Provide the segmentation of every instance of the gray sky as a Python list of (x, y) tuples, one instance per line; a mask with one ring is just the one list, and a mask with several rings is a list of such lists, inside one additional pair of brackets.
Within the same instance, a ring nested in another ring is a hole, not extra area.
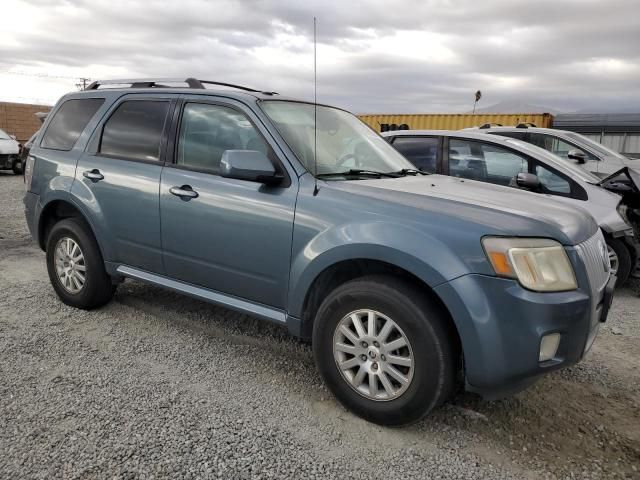
[(318, 101), (335, 104), (359, 113), (464, 112), (472, 109), (474, 91), (482, 89), (481, 108), (495, 103), (540, 105), (559, 111), (640, 111), (640, 2), (636, 0), (572, 0), (376, 1), (292, 0), (286, 1), (150, 0), (3, 0), (0, 11), (0, 100), (54, 103), (60, 95), (75, 88), (76, 77), (111, 78), (192, 76), (238, 83), (308, 99), (313, 97), (312, 16), (318, 16)]

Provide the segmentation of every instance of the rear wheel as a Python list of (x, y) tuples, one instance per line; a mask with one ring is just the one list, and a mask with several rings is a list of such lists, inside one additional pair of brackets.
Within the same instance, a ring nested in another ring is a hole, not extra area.
[(621, 240), (613, 238), (606, 238), (606, 240), (611, 266), (611, 270), (617, 277), (616, 286), (622, 286), (627, 280), (631, 272), (632, 262), (630, 253), (626, 246)]
[(116, 288), (112, 283), (110, 276), (106, 273), (102, 257), (96, 241), (88, 227), (82, 220), (75, 218), (69, 218), (60, 221), (53, 226), (48, 236), (46, 254), (48, 272), (52, 286), (61, 300), (68, 305), (83, 309), (90, 309), (98, 307), (106, 303), (111, 299)]
[(456, 349), (450, 335), (445, 314), (432, 302), (426, 299), (424, 293), (409, 283), (393, 277), (371, 276), (349, 282), (337, 288), (327, 297), (318, 310), (313, 331), (313, 349), (317, 365), (327, 385), (341, 403), (354, 413), (372, 422), (387, 425), (399, 425), (416, 421), (447, 399), (453, 392), (456, 370)]

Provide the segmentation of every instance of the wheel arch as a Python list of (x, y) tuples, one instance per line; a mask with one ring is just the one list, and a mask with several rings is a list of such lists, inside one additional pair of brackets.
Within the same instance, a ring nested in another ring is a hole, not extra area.
[(300, 333), (303, 338), (310, 339), (317, 310), (325, 297), (337, 287), (349, 281), (372, 275), (386, 275), (404, 280), (419, 289), (446, 317), (448, 332), (454, 342), (457, 349), (461, 351), (461, 341), (459, 333), (451, 313), (444, 302), (428, 283), (413, 272), (400, 266), (377, 259), (365, 258), (354, 258), (339, 261), (332, 264), (323, 269), (313, 280), (306, 292), (302, 304)]
[(37, 232), (37, 240), (40, 247), (45, 252), (48, 233), (55, 224), (59, 221), (66, 218), (78, 218), (86, 225), (96, 241), (102, 255), (103, 250), (95, 230), (86, 216), (77, 205), (66, 199), (57, 198), (52, 200), (43, 206), (38, 219)]

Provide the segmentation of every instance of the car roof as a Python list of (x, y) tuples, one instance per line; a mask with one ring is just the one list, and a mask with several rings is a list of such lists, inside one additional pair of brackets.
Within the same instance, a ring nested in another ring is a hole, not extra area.
[[(487, 140), (487, 135), (474, 130), (398, 130), (394, 131), (382, 132), (381, 135), (385, 137), (408, 136), (454, 136), (464, 138), (483, 140)], [(489, 137), (489, 141), (495, 141), (495, 143), (500, 143), (510, 139), (509, 137), (494, 136)]]

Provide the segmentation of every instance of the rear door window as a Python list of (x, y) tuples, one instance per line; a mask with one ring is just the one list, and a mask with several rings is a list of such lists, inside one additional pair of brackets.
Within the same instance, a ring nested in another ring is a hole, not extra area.
[(100, 154), (125, 159), (149, 161), (158, 161), (160, 157), (160, 149), (162, 137), (170, 102), (163, 100), (129, 100), (120, 104), (115, 111), (105, 123), (102, 134), (99, 150)]
[(527, 158), (512, 151), (493, 144), (476, 141), (471, 141), (459, 139), (449, 139), (449, 175), (458, 177), (472, 179), (507, 186), (516, 186), (515, 179), (518, 173), (528, 172), (529, 163)]
[(413, 137), (397, 136), (393, 141), (392, 145), (403, 155), (414, 164), (416, 168), (431, 173), (437, 173), (437, 162), (439, 143), (438, 137)]
[(74, 99), (65, 101), (56, 112), (51, 120), (43, 137), (41, 144), (41, 148), (67, 151), (71, 150), (80, 136), (87, 124), (104, 102), (103, 98), (88, 98), (84, 99)]

